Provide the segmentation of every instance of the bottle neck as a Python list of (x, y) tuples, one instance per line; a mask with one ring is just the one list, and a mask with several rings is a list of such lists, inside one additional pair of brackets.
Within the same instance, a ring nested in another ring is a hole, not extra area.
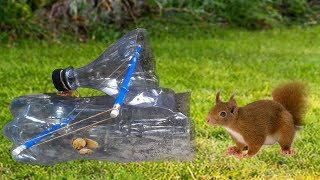
[(65, 69), (57, 69), (53, 71), (52, 76), (52, 80), (55, 87), (58, 91), (69, 91), (77, 89), (78, 86), (76, 84), (75, 72), (73, 67), (69, 67)]

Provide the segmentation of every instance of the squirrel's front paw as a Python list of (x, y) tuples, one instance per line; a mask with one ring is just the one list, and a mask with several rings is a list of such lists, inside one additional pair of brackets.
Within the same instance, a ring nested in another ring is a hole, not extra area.
[(291, 149), (287, 150), (281, 150), (280, 154), (281, 153), (283, 155), (290, 155), (288, 156), (293, 155), (294, 155), (297, 153), (293, 150)]
[(238, 150), (237, 146), (231, 146), (227, 148), (227, 150), (226, 155), (229, 156), (235, 155), (242, 154), (240, 150), (239, 152), (239, 148)]
[(244, 158), (248, 158), (253, 157), (247, 154), (241, 154), (243, 153), (235, 155), (236, 158), (240, 159)]

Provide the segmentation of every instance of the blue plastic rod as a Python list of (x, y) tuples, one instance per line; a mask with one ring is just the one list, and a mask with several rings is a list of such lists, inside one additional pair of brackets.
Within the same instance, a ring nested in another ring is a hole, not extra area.
[(23, 151), (33, 146), (39, 142), (50, 134), (54, 131), (55, 131), (61, 128), (67, 124), (76, 117), (72, 116), (74, 115), (71, 115), (64, 119), (60, 122), (54, 125), (50, 128), (42, 132), (34, 137), (30, 140), (19, 146), (12, 151), (12, 154), (16, 156), (17, 155), (18, 155)]
[(111, 117), (114, 118), (118, 116), (119, 114), (119, 110), (121, 106), (123, 103), (123, 101), (128, 90), (129, 84), (130, 81), (136, 66), (137, 61), (138, 61), (141, 50), (141, 46), (139, 45), (138, 45), (134, 54), (130, 61), (129, 67), (127, 71), (124, 79), (121, 85), (121, 88), (119, 93), (116, 99), (112, 110), (110, 114)]

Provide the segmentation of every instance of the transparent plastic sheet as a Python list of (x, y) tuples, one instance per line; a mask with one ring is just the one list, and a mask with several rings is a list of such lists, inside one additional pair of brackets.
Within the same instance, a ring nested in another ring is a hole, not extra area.
[[(55, 94), (40, 94), (18, 97), (11, 102), (10, 109), (15, 118), (10, 122), (3, 128), (3, 135), (13, 142), (13, 149), (71, 114), (77, 117), (63, 128), (53, 133), (45, 139), (49, 142), (40, 143), (28, 149), (13, 157), (16, 161), (27, 163), (45, 165), (51, 165), (69, 160), (82, 159), (91, 159), (118, 162), (155, 161), (171, 160), (188, 161), (194, 159), (194, 150), (192, 128), (191, 122), (187, 115), (189, 110), (189, 93), (176, 94), (172, 94), (162, 91), (161, 96), (158, 96), (157, 102), (162, 102), (163, 106), (153, 105), (155, 106), (143, 107), (124, 105), (121, 109), (121, 114), (116, 118), (107, 120), (94, 126), (89, 125), (110, 117), (109, 113), (104, 112), (112, 107), (114, 99), (109, 96), (102, 96), (79, 98), (58, 96)], [(73, 138), (90, 138), (98, 143), (99, 147), (93, 150), (93, 154), (79, 154), (79, 151), (73, 148), (71, 143)], [(97, 114), (104, 113), (75, 125), (71, 124)], [(174, 97), (168, 99), (166, 96)], [(70, 132), (80, 130), (73, 133)]]

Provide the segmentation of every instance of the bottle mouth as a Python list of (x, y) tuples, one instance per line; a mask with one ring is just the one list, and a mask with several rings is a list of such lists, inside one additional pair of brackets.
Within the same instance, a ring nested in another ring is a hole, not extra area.
[(69, 91), (74, 90), (78, 87), (75, 86), (75, 82), (74, 69), (73, 67), (69, 67), (65, 69), (55, 69), (52, 73), (52, 80), (55, 87), (58, 91)]

